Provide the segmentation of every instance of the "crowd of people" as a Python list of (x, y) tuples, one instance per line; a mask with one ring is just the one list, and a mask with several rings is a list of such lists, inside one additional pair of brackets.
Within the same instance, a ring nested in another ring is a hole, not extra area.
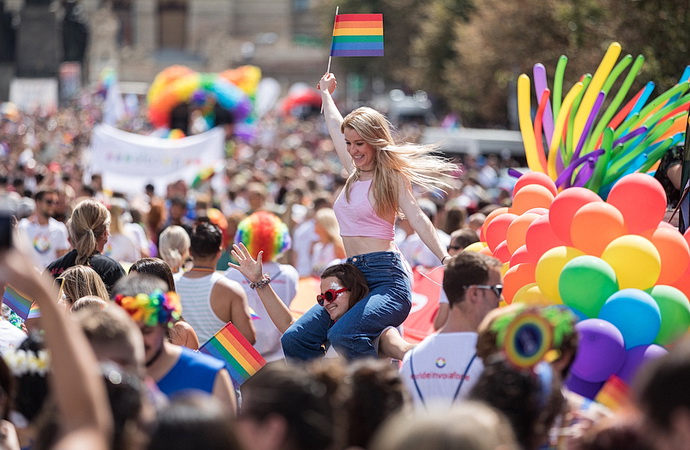
[[(0, 286), (33, 299), (41, 314), (22, 318), (6, 307), (0, 317), (0, 446), (4, 448), (175, 449), (193, 448), (262, 450), (279, 449), (555, 449), (686, 448), (690, 431), (690, 400), (683, 389), (690, 359), (688, 343), (682, 343), (639, 373), (628, 410), (616, 412), (568, 390), (565, 383), (578, 349), (576, 318), (565, 306), (502, 305), (502, 264), (490, 255), (462, 250), (476, 242), (487, 214), (510, 201), (510, 183), (499, 174), (515, 162), (498, 157), (442, 159), (433, 147), (404, 142), (381, 113), (363, 106), (343, 116), (331, 96), (338, 82), (328, 73), (317, 84), (324, 103), (324, 117), (266, 116), (259, 122), (254, 144), (228, 139), (225, 169), (193, 188), (181, 180), (162, 193), (149, 186), (137, 197), (107, 190), (101, 174), (89, 173), (85, 160), (91, 127), (100, 121), (98, 103), (87, 99), (52, 114), (38, 112), (3, 118), (0, 130), (0, 195), (17, 220), (11, 247), (0, 249)], [(412, 308), (412, 270), (444, 270), (433, 333), (418, 343), (406, 341), (400, 327)], [(226, 363), (196, 350), (231, 322), (248, 345), (252, 345), (268, 364), (246, 381), (233, 378)], [(301, 278), (318, 277), (320, 290), (309, 310), (299, 316), (291, 309)], [(544, 343), (528, 328), (516, 326), (527, 317), (546, 325), (560, 339)], [(510, 345), (541, 352), (528, 361), (515, 357)], [(139, 116), (122, 128), (143, 133), (148, 128)], [(408, 137), (418, 133), (414, 127), (400, 127)]]

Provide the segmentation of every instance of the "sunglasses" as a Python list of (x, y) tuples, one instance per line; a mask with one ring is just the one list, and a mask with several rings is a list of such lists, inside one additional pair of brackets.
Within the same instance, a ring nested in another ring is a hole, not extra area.
[(325, 301), (331, 302), (335, 300), (341, 292), (349, 291), (349, 288), (343, 288), (336, 290), (334, 289), (330, 289), (323, 293), (317, 296), (317, 301), (320, 306), (323, 306)]
[(500, 298), (502, 294), (503, 289), (503, 285), (499, 284), (491, 286), (487, 285), (474, 285), (476, 288), (481, 289), (487, 289), (493, 291), (496, 295), (496, 296)]
[(460, 246), (447, 246), (447, 251), (456, 250), (461, 250), (464, 248)]
[(48, 205), (54, 205), (56, 202), (53, 200), (44, 200), (44, 203)]

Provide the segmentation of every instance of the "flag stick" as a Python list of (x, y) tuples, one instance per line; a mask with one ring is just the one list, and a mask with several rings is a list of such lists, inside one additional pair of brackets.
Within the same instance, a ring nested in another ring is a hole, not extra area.
[[(327, 74), (330, 72), (332, 57), (329, 50), (329, 55), (326, 73)], [(339, 9), (339, 6), (336, 6), (336, 8), (334, 20), (334, 32), (335, 30), (335, 17), (337, 17)], [(324, 110), (323, 102), (322, 100), (321, 110), (321, 114), (323, 114), (323, 108)], [(333, 32), (332, 34), (332, 39), (331, 48), (332, 50), (333, 42)]]

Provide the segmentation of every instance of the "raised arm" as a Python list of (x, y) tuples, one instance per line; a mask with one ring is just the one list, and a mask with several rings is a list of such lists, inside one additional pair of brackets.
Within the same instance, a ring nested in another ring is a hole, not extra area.
[[(295, 320), (287, 306), (278, 296), (269, 284), (256, 289), (257, 293), (272, 321), (282, 334), (293, 324)], [(263, 279), (262, 259), (263, 251), (259, 252), (257, 256), (258, 260), (254, 260), (249, 253), (243, 243), (238, 244), (234, 244), (231, 252), (234, 258), (238, 261), (239, 265), (229, 263), (229, 266), (238, 270), (251, 282), (257, 282)]]
[(417, 232), (423, 242), (434, 254), (439, 259), (440, 263), (447, 263), (450, 258), (445, 247), (442, 244), (438, 236), (436, 229), (424, 212), (420, 208), (412, 192), (411, 185), (401, 177), (399, 192), (399, 204), (400, 208), (405, 215), (413, 229)]
[(326, 125), (341, 163), (349, 175), (354, 169), (352, 159), (348, 152), (344, 136), (340, 129), (343, 122), (343, 118), (338, 109), (331, 95), (337, 85), (337, 81), (335, 77), (332, 73), (326, 73), (321, 79), (318, 85), (318, 89), (320, 90), (323, 104), (324, 114)]
[[(46, 346), (51, 356), (51, 374), (49, 378), (59, 411), (60, 423), (63, 433), (60, 442), (53, 448), (82, 448), (105, 449), (112, 429), (112, 418), (105, 386), (99, 371), (97, 359), (79, 326), (72, 324), (65, 310), (54, 301), (57, 295), (53, 288), (52, 278), (48, 275), (41, 275), (34, 269), (30, 258), (23, 252), (17, 249), (9, 249), (0, 256), (0, 283), (6, 283), (10, 281), (13, 286), (25, 293), (37, 303), (41, 310)], [(79, 442), (80, 446), (73, 446), (74, 442)]]

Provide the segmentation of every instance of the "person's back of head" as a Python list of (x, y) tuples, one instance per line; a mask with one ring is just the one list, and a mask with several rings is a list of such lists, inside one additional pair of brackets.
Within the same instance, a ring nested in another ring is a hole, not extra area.
[(190, 238), (190, 251), (193, 258), (206, 258), (213, 257), (221, 250), (222, 240), (222, 232), (218, 226), (208, 222), (200, 222), (193, 228)]
[(191, 244), (190, 237), (185, 229), (176, 225), (172, 225), (165, 228), (159, 236), (159, 253), (162, 259), (172, 268), (177, 268), (181, 267), (185, 259), (188, 255)]
[(92, 295), (105, 300), (109, 299), (107, 288), (99, 274), (93, 268), (83, 265), (78, 265), (67, 268), (60, 276), (62, 280), (62, 287), (66, 302), (71, 306), (75, 302), (79, 299), (85, 296)]
[(129, 272), (130, 274), (134, 273), (142, 275), (150, 275), (159, 278), (167, 284), (167, 292), (175, 292), (175, 282), (170, 266), (164, 261), (157, 258), (141, 258), (131, 265)]
[(67, 226), (71, 243), (77, 251), (76, 264), (87, 264), (89, 259), (98, 249), (99, 241), (108, 231), (110, 224), (110, 214), (105, 206), (98, 202), (92, 199), (84, 199), (74, 209), (67, 223)]
[(252, 257), (256, 259), (259, 252), (263, 250), (263, 262), (269, 262), (277, 260), (283, 253), (291, 248), (292, 242), (287, 225), (276, 215), (267, 211), (258, 211), (243, 219), (238, 225), (234, 240), (236, 244), (243, 243)]
[(88, 295), (80, 298), (71, 305), (70, 312), (74, 314), (80, 311), (86, 310), (90, 311), (103, 309), (108, 306), (108, 301), (104, 300), (96, 296)]
[(462, 228), (456, 230), (451, 233), (450, 238), (450, 246), (455, 248), (457, 250), (462, 250), (468, 246), (474, 243), (479, 242), (479, 237), (475, 231), (469, 228)]
[(494, 268), (500, 268), (501, 264), (498, 259), (476, 252), (462, 252), (450, 259), (448, 265), (446, 266), (443, 281), (443, 289), (447, 296), (451, 308), (455, 305), (462, 303), (468, 287), (474, 285), (484, 285), (488, 281), (490, 270)]
[(402, 413), (386, 423), (375, 437), (369, 449), (373, 450), (443, 450), (452, 449), (475, 450), (519, 450), (508, 420), (499, 412), (483, 403), (471, 401), (464, 401), (448, 409), (438, 408), (430, 410), (416, 410), (414, 414)]

